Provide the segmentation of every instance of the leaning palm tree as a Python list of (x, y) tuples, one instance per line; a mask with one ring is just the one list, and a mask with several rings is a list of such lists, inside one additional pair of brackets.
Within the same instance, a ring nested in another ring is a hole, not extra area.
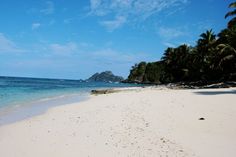
[(232, 79), (232, 75), (235, 80), (236, 72), (236, 49), (231, 46), (232, 45), (226, 44), (219, 44), (216, 48), (216, 50), (219, 52), (215, 55), (213, 63), (211, 66), (214, 70), (220, 72), (221, 74), (221, 79)]
[(223, 64), (227, 62), (232, 61), (236, 59), (236, 49), (234, 49), (231, 45), (227, 44), (220, 44), (216, 47), (218, 51), (218, 54), (216, 56), (219, 58), (216, 58), (215, 63), (217, 64), (213, 65), (215, 64), (212, 65), (215, 66), (216, 68), (216, 66), (222, 70), (223, 70)]
[[(234, 2), (230, 4), (229, 7), (230, 8), (235, 8), (233, 11), (228, 12), (225, 16), (225, 18), (229, 17), (230, 16), (235, 16), (236, 15), (236, 2)], [(236, 17), (233, 17), (228, 23), (228, 28), (233, 28), (231, 27), (236, 26)]]

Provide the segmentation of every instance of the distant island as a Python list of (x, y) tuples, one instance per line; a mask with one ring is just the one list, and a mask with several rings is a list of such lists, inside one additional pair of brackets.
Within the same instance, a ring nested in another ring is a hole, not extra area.
[(84, 81), (93, 82), (120, 82), (124, 80), (124, 78), (123, 77), (114, 75), (111, 71), (103, 71), (105, 72), (97, 73), (96, 73), (86, 80)]

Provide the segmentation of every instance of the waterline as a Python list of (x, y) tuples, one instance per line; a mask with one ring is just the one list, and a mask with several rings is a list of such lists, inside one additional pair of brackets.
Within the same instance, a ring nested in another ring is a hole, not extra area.
[(36, 101), (28, 103), (20, 104), (3, 108), (0, 111), (0, 126), (3, 125), (12, 123), (26, 119), (27, 119), (31, 117), (39, 115), (44, 113), (50, 108), (62, 105), (67, 105), (83, 101), (88, 99), (89, 97), (89, 93), (81, 93), (77, 94), (74, 94), (62, 95), (55, 97), (46, 98), (40, 99)]

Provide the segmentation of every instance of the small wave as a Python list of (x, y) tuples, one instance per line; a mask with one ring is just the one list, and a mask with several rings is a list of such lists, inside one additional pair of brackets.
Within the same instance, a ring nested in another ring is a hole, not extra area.
[(67, 98), (75, 96), (80, 96), (82, 95), (78, 93), (76, 94), (66, 94), (55, 96), (50, 97), (42, 98), (36, 101), (37, 102), (43, 102), (47, 101), (60, 99), (63, 98)]

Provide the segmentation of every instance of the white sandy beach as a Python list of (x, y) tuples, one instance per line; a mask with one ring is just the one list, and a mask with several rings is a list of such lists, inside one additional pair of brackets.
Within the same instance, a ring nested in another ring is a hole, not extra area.
[[(83, 102), (51, 108), (44, 114), (25, 120), (11, 124), (5, 125), (0, 127), (0, 156), (3, 157), (98, 157), (113, 157), (117, 156), (122, 157), (186, 157), (190, 156), (203, 157), (236, 157), (236, 88), (220, 89), (184, 90), (156, 89), (158, 88), (147, 87), (134, 90), (103, 95), (93, 96), (90, 99)], [(203, 117), (206, 120), (198, 120)]]

